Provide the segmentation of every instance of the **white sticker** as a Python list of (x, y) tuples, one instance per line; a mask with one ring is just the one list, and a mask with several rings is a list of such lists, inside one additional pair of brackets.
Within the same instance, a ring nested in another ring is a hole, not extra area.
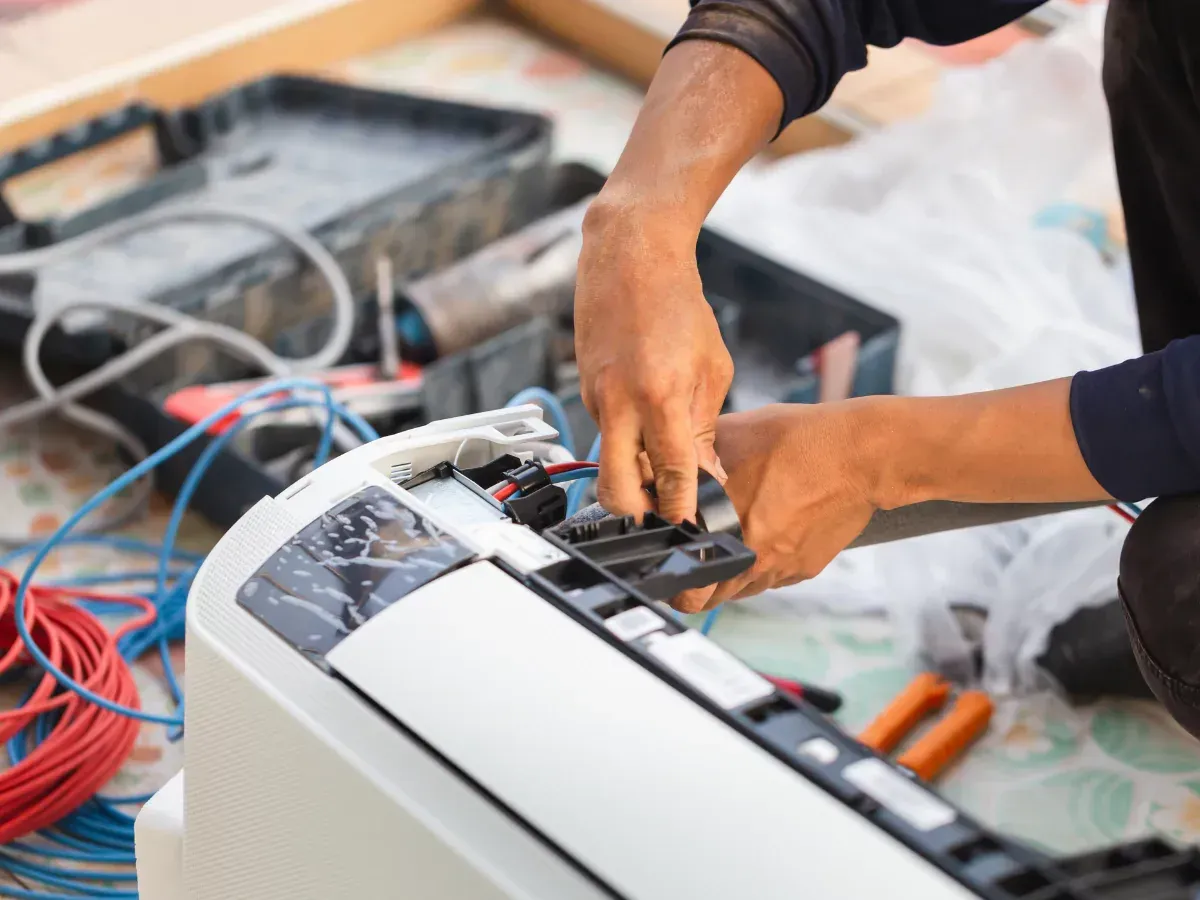
[(623, 641), (632, 641), (663, 628), (664, 620), (647, 608), (639, 606), (625, 611), (606, 620), (605, 625), (611, 632)]
[(667, 639), (657, 641), (649, 647), (650, 652), (673, 671), (724, 709), (729, 710), (771, 695), (775, 688), (744, 664), (697, 632), (687, 631)]
[(506, 521), (479, 525), (466, 529), (471, 539), (486, 553), (494, 553), (522, 572), (532, 572), (568, 558), (565, 553), (528, 528), (516, 525)]
[(844, 778), (889, 811), (903, 819), (919, 831), (928, 832), (952, 823), (957, 819), (955, 810), (881, 760), (877, 759), (865, 759), (847, 766), (843, 771)]

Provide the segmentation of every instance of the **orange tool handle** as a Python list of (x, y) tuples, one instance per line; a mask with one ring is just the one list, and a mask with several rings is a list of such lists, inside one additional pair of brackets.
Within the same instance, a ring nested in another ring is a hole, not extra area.
[(960, 694), (950, 711), (910, 748), (898, 758), (897, 762), (910, 770), (923, 780), (932, 780), (986, 731), (994, 709), (993, 703), (985, 693), (978, 691), (969, 691)]
[(922, 720), (943, 707), (949, 696), (951, 688), (948, 682), (932, 673), (924, 673), (917, 676), (859, 736), (858, 741), (881, 754), (891, 753)]

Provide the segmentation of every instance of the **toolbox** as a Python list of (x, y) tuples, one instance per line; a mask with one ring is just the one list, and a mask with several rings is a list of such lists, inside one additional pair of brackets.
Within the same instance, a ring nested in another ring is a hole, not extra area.
[[(13, 179), (145, 130), (151, 132), (159, 169), (150, 179), (65, 217), (26, 221), (8, 204), (0, 202), (0, 249), (13, 250), (47, 245), (136, 213), (177, 204), (204, 204), (249, 209), (313, 234), (334, 254), (357, 295), (366, 296), (377, 257), (387, 255), (398, 278), (409, 278), (440, 267), (528, 221), (544, 208), (552, 126), (543, 116), (470, 106), (309, 78), (278, 76), (260, 80), (173, 114), (136, 104), (0, 158), (0, 188)], [(19, 324), (40, 304), (89, 295), (97, 290), (161, 303), (186, 313), (230, 325), (263, 341), (284, 357), (310, 355), (328, 337), (330, 298), (327, 286), (298, 265), (296, 254), (249, 226), (181, 223), (134, 235), (41, 269), (31, 285), (0, 284), (0, 309)], [(130, 377), (130, 387), (159, 390), (244, 376), (239, 363), (191, 345), (162, 356)], [(97, 318), (80, 314), (62, 323), (69, 340), (64, 352), (93, 364), (146, 336), (146, 324), (110, 322), (99, 335)], [(20, 331), (6, 328), (10, 341)]]

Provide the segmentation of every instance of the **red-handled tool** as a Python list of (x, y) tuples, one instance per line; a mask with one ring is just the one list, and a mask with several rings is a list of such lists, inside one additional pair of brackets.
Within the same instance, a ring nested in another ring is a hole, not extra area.
[[(354, 409), (366, 417), (376, 408), (390, 409), (419, 404), (422, 374), (419, 366), (401, 362), (394, 380), (381, 379), (379, 366), (367, 364), (345, 366), (305, 375), (308, 379), (320, 382), (331, 388), (335, 401)], [(268, 383), (271, 379), (258, 379), (212, 385), (198, 385), (184, 388), (170, 395), (164, 404), (164, 411), (189, 425), (196, 424), (256, 387)], [(210, 434), (221, 434), (242, 417), (284, 398), (280, 395), (263, 397), (243, 407), (208, 428)]]
[(806, 701), (819, 711), (828, 714), (836, 713), (841, 707), (844, 700), (838, 693), (794, 680), (770, 675), (763, 673), (758, 673), (766, 680), (780, 690), (793, 696)]

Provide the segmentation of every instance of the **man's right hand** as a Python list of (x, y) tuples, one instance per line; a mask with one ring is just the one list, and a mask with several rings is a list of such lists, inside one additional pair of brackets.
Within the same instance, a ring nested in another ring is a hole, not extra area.
[(783, 96), (771, 76), (753, 58), (727, 44), (689, 39), (667, 51), (618, 164), (586, 216), (575, 302), (576, 350), (584, 402), (603, 433), (598, 497), (611, 513), (638, 515), (650, 505), (643, 488), (644, 467), (652, 471), (660, 514), (675, 521), (695, 518), (698, 467), (725, 481), (713, 448), (716, 420), (732, 380), (732, 360), (721, 339), (715, 316), (703, 295), (695, 255), (698, 234), (713, 204), (743, 164), (765, 145), (780, 123)]
[(695, 256), (696, 231), (628, 212), (602, 195), (589, 211), (585, 224), (575, 303), (576, 348), (583, 400), (603, 433), (598, 490), (600, 503), (611, 513), (640, 515), (648, 506), (643, 477), (647, 460), (658, 498), (657, 511), (670, 521), (695, 520), (698, 467), (725, 481), (725, 474), (714, 451), (716, 421), (732, 381), (733, 363), (721, 337), (715, 315), (703, 294)]

